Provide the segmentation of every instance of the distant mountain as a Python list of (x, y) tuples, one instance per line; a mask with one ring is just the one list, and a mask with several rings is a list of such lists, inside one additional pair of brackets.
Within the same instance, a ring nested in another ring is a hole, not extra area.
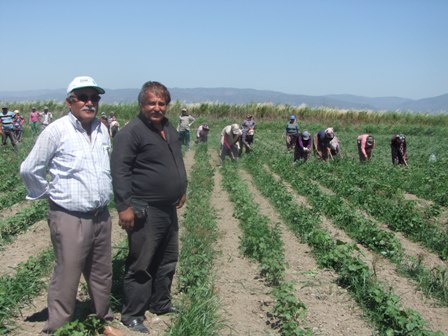
[(441, 111), (448, 112), (448, 93), (440, 96), (429, 98), (422, 99), (405, 103), (400, 106), (400, 109), (405, 110), (420, 111), (424, 111), (428, 113), (440, 113)]
[(328, 97), (339, 100), (343, 102), (347, 102), (361, 104), (367, 106), (371, 109), (378, 110), (396, 110), (400, 108), (404, 104), (413, 102), (413, 100), (404, 98), (396, 97), (380, 97), (372, 98), (359, 96), (349, 95), (326, 95)]
[(363, 104), (359, 104), (355, 102), (344, 102), (330, 97), (322, 96), (292, 95), (274, 91), (257, 90), (253, 89), (218, 88), (198, 88), (186, 89), (172, 88), (170, 91), (174, 99), (188, 103), (212, 102), (233, 104), (264, 103), (295, 105), (305, 104), (311, 107), (328, 106), (339, 108), (348, 108), (357, 109), (366, 108)]
[[(235, 104), (261, 103), (285, 104), (294, 106), (305, 105), (312, 107), (329, 107), (339, 109), (370, 110), (377, 111), (394, 111), (428, 113), (434, 114), (439, 113), (448, 113), (448, 94), (424, 99), (415, 100), (397, 97), (365, 97), (345, 94), (316, 96), (289, 94), (273, 91), (249, 89), (223, 88), (170, 88), (172, 100), (187, 103), (201, 103), (205, 102)], [(43, 90), (12, 92), (0, 92), (0, 102), (43, 101), (54, 100), (62, 102), (65, 98), (65, 89)], [(136, 102), (139, 89), (106, 89), (107, 94), (103, 96), (102, 102), (111, 103), (123, 103)]]

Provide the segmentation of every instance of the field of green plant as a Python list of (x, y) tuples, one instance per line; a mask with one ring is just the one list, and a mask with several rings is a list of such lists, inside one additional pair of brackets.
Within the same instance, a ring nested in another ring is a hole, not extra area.
[[(193, 128), (207, 121), (211, 128), (208, 144), (194, 145), (184, 154), (189, 180), (188, 199), (185, 207), (179, 212), (181, 225), (181, 252), (173, 290), (175, 304), (180, 307), (179, 315), (160, 318), (147, 313), (147, 324), (155, 335), (448, 335), (448, 169), (448, 115), (435, 116), (301, 108), (258, 104), (237, 106), (213, 104), (189, 105), (190, 113), (197, 118)], [(18, 174), (20, 163), (26, 156), (34, 142), (27, 127), (18, 154), (8, 147), (1, 151), (0, 206), (0, 334), (37, 335), (45, 322), (46, 288), (54, 257), (50, 243), (36, 245), (49, 234), (41, 223), (46, 217), (46, 201), (25, 202), (25, 188)], [(342, 144), (342, 156), (326, 163), (312, 157), (308, 162), (295, 164), (285, 145), (284, 128), (290, 114), (296, 114), (301, 129), (314, 133), (323, 128), (333, 127)], [(237, 162), (219, 160), (219, 139), (222, 128), (229, 123), (241, 123), (246, 114), (252, 114), (257, 124), (253, 152), (242, 156)], [(127, 250), (125, 235), (118, 225), (116, 214), (111, 203), (114, 222), (114, 284), (112, 293), (113, 311), (119, 320), (123, 266)], [(103, 332), (103, 322), (88, 317), (89, 299), (85, 286), (80, 285), (77, 321), (60, 331), (58, 335), (95, 335)], [(409, 166), (392, 166), (389, 141), (393, 133), (403, 133), (407, 136)], [(357, 157), (356, 136), (363, 133), (373, 133), (377, 144), (371, 162), (361, 164)], [(136, 115), (137, 105), (101, 105), (101, 111), (114, 112), (122, 125)], [(175, 124), (182, 104), (174, 102), (168, 117)], [(64, 105), (44, 103), (58, 116), (64, 113)], [(26, 115), (32, 104), (16, 105)]]

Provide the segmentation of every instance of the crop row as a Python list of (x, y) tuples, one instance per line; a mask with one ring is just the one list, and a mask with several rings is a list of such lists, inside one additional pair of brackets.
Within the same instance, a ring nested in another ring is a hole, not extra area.
[(183, 245), (180, 254), (178, 273), (178, 285), (181, 296), (181, 311), (177, 318), (170, 327), (169, 335), (218, 335), (218, 331), (222, 325), (222, 320), (218, 315), (218, 301), (215, 295), (213, 277), (213, 266), (216, 252), (214, 248), (218, 237), (214, 211), (211, 207), (210, 200), (213, 188), (213, 178), (214, 172), (208, 160), (207, 146), (204, 144), (197, 147), (195, 154), (195, 163), (190, 174), (188, 200), (184, 217), (181, 240)]
[[(448, 247), (445, 243), (448, 239), (448, 233), (442, 228), (432, 223), (434, 212), (432, 207), (424, 213), (416, 207), (413, 201), (409, 201), (404, 198), (402, 189), (395, 182), (397, 176), (402, 176), (405, 172), (399, 170), (390, 171), (380, 164), (372, 163), (362, 165), (356, 160), (343, 159), (336, 160), (329, 165), (325, 165), (320, 162), (310, 162), (305, 165), (301, 165), (299, 169), (309, 178), (315, 180), (331, 189), (339, 195), (348, 199), (374, 217), (386, 223), (393, 230), (402, 232), (412, 239), (421, 242), (427, 247), (439, 254), (442, 259), (448, 258)], [(276, 152), (280, 149), (279, 144), (269, 140), (271, 151)]]
[(311, 247), (316, 259), (321, 266), (334, 269), (339, 274), (339, 283), (350, 291), (361, 306), (365, 309), (366, 313), (377, 326), (381, 334), (389, 335), (407, 335), (411, 334), (426, 335), (441, 335), (426, 329), (426, 323), (416, 311), (402, 309), (398, 296), (383, 286), (370, 271), (368, 266), (355, 254), (357, 250), (356, 245), (344, 243), (338, 240), (334, 240), (331, 236), (320, 224), (321, 218), (315, 207), (310, 209), (298, 204), (288, 192), (282, 182), (276, 181), (273, 176), (263, 169), (263, 162), (254, 156), (248, 156), (245, 160), (247, 169), (251, 172), (257, 186), (264, 196), (268, 198), (289, 227), (300, 239)]
[(12, 319), (19, 313), (21, 307), (26, 303), (30, 302), (40, 291), (48, 286), (42, 277), (46, 276), (52, 267), (54, 258), (53, 250), (50, 248), (35, 257), (30, 257), (26, 263), (18, 264), (15, 275), (5, 275), (0, 278), (0, 334), (7, 334), (15, 327), (10, 324)]
[(24, 208), (17, 212), (14, 216), (8, 217), (0, 221), (0, 245), (7, 243), (14, 239), (18, 234), (23, 232), (36, 222), (45, 218), (48, 205), (46, 201), (42, 200), (34, 202), (29, 208)]
[[(307, 129), (312, 132), (333, 125), (342, 144), (342, 151), (345, 161), (358, 161), (356, 139), (358, 134), (367, 133), (373, 134), (376, 139), (376, 147), (373, 154), (373, 161), (369, 164), (378, 168), (375, 175), (370, 175), (370, 178), (381, 181), (387, 178), (388, 184), (400, 190), (404, 190), (425, 199), (431, 200), (440, 206), (448, 206), (448, 195), (446, 191), (448, 187), (448, 173), (445, 167), (448, 162), (446, 146), (440, 139), (448, 136), (446, 128), (413, 127), (404, 125), (397, 126), (389, 125), (355, 125), (341, 123), (337, 120), (327, 125), (308, 123), (299, 119), (299, 124), (302, 130)], [(408, 144), (409, 168), (399, 170), (391, 164), (389, 143), (391, 135), (397, 133), (406, 133)], [(280, 137), (284, 131), (284, 123), (264, 121), (258, 124), (256, 138), (263, 141), (267, 138), (284, 146), (284, 140)], [(436, 161), (429, 161), (430, 154), (435, 154)]]
[(281, 335), (306, 335), (311, 333), (303, 327), (306, 310), (305, 305), (299, 300), (295, 296), (293, 284), (285, 281), (285, 260), (283, 244), (278, 226), (272, 226), (269, 218), (260, 214), (259, 207), (255, 202), (245, 183), (239, 176), (235, 165), (223, 165), (222, 171), (223, 175), (223, 186), (228, 192), (231, 200), (234, 204), (235, 208), (235, 217), (239, 220), (243, 233), (241, 240), (241, 247), (243, 254), (260, 263), (261, 274), (266, 280), (269, 285), (273, 287), (273, 294), (276, 300), (274, 308), (273, 315), (277, 321), (272, 324), (280, 330)]
[[(439, 226), (431, 223), (428, 217), (422, 214), (420, 210), (416, 208), (415, 203), (407, 200), (397, 194), (400, 189), (388, 183), (388, 179), (378, 180), (374, 180), (367, 177), (374, 175), (376, 171), (374, 167), (369, 167), (369, 165), (364, 165), (363, 169), (359, 171), (359, 164), (335, 162), (331, 166), (325, 165), (312, 165), (312, 177), (323, 185), (331, 189), (340, 196), (345, 198), (355, 205), (366, 211), (368, 214), (381, 221), (387, 223), (388, 227), (394, 231), (403, 232), (405, 235), (413, 240), (421, 242), (425, 246), (435, 252), (443, 259), (448, 259), (448, 247), (446, 243), (448, 240), (448, 232)], [(311, 166), (304, 165), (301, 169), (303, 173), (309, 175)]]
[[(351, 237), (359, 243), (391, 260), (396, 265), (398, 270), (414, 280), (425, 294), (433, 296), (443, 305), (448, 305), (448, 279), (446, 278), (447, 270), (442, 268), (437, 268), (429, 270), (424, 267), (421, 261), (406, 255), (401, 244), (392, 233), (378, 227), (376, 223), (353, 208), (353, 204), (346, 203), (338, 194), (334, 195), (323, 192), (318, 184), (312, 180), (317, 177), (317, 182), (322, 182), (319, 173), (312, 175), (305, 169), (307, 165), (302, 165), (296, 169), (292, 168), (290, 162), (280, 156), (272, 156), (269, 149), (269, 159), (266, 155), (266, 162), (271, 166), (273, 170), (287, 180), (295, 188), (296, 192), (306, 197), (318, 212), (330, 217), (336, 225), (342, 229)], [(340, 179), (335, 187), (343, 189), (345, 185), (350, 183), (350, 179)], [(319, 171), (318, 164), (312, 172)]]

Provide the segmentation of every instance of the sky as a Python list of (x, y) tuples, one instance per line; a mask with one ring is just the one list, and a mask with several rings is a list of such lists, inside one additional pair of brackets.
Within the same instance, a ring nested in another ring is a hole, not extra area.
[(66, 88), (75, 76), (90, 75), (105, 89), (139, 88), (148, 80), (160, 81), (170, 88), (247, 88), (305, 95), (351, 94), (369, 97), (381, 97), (392, 96), (413, 99), (433, 97), (448, 93), (448, 0), (202, 0), (76, 0), (0, 0), (0, 12), (3, 18), (0, 33), (2, 48), (0, 55), (0, 91), (17, 91)]

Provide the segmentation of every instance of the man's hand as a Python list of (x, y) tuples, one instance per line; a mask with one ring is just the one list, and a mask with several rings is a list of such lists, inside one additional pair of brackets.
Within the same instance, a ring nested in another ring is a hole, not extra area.
[(122, 211), (118, 213), (119, 217), (119, 224), (122, 228), (123, 229), (127, 231), (132, 229), (134, 226), (134, 212), (132, 207), (128, 207), (127, 209)]
[(182, 196), (178, 202), (176, 206), (176, 209), (178, 209), (182, 208), (184, 204), (186, 201), (186, 196), (185, 194), (183, 195)]

